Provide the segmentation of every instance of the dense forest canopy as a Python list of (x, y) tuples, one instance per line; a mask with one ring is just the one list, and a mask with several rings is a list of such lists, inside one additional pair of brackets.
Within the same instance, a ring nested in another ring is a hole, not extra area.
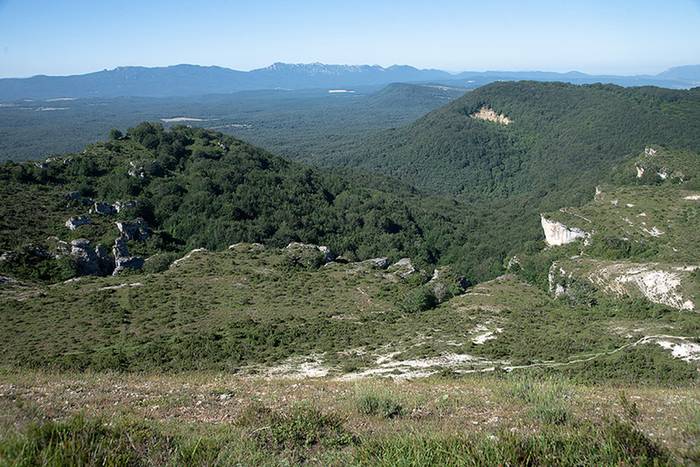
[[(700, 88), (688, 90), (673, 90), (650, 87), (630, 88), (602, 84), (578, 86), (569, 84), (522, 81), (494, 83), (477, 89), (405, 127), (386, 131), (367, 141), (364, 147), (327, 163), (375, 170), (400, 178), (421, 189), (439, 193), (453, 194), (466, 199), (491, 199), (534, 194), (561, 205), (579, 203), (591, 196), (592, 185), (616, 163), (652, 144), (695, 150), (700, 150)], [(473, 114), (485, 106), (513, 121), (507, 125), (472, 118)]]
[[(280, 247), (293, 241), (329, 245), (336, 253), (352, 260), (386, 255), (395, 260), (405, 255), (426, 266), (446, 261), (460, 264), (462, 270), (473, 280), (492, 277), (499, 272), (505, 255), (517, 242), (494, 238), (491, 233), (500, 219), (487, 210), (443, 198), (421, 195), (411, 188), (385, 177), (316, 169), (283, 159), (234, 138), (212, 131), (181, 126), (166, 130), (160, 124), (144, 123), (123, 133), (114, 130), (110, 141), (89, 146), (81, 153), (52, 159), (44, 163), (5, 163), (0, 169), (4, 197), (12, 202), (4, 203), (0, 237), (0, 249), (25, 251), (38, 245), (47, 249), (46, 237), (57, 236), (66, 239), (84, 237), (109, 248), (117, 234), (112, 223), (95, 216), (92, 224), (71, 232), (63, 225), (68, 217), (85, 214), (88, 208), (65, 198), (71, 192), (98, 202), (136, 201), (134, 208), (120, 213), (119, 219), (143, 218), (154, 231), (147, 243), (132, 246), (141, 254), (150, 255), (166, 252), (182, 252), (194, 248), (222, 249), (236, 242), (259, 242)], [(7, 271), (18, 274), (18, 268)]]

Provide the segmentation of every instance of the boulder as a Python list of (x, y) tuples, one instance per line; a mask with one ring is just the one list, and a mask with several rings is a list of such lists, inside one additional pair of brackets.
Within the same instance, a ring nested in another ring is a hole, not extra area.
[(65, 226), (71, 230), (75, 230), (82, 225), (86, 225), (91, 224), (91, 219), (86, 216), (78, 216), (69, 218), (65, 223)]

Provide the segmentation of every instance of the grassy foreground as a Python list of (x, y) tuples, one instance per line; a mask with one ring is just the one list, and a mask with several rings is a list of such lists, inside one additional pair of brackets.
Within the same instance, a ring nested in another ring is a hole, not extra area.
[(6, 370), (0, 371), (0, 465), (269, 465), (294, 464), (347, 465), (671, 465), (700, 463), (700, 390), (696, 387), (667, 388), (578, 385), (561, 378), (534, 379), (515, 375), (425, 379), (396, 382), (389, 380), (338, 381), (327, 378), (306, 380), (244, 378), (218, 373), (179, 373), (170, 375), (103, 373), (54, 373)]

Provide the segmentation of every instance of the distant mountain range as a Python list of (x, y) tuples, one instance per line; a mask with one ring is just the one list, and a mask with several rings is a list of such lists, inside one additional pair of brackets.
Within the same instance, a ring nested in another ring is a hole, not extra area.
[(578, 72), (561, 73), (534, 71), (496, 71), (476, 72), (468, 71), (456, 74), (434, 69), (419, 69), (409, 66), (394, 65), (386, 68), (375, 65), (328, 65), (319, 63), (297, 64), (276, 63), (271, 66), (246, 72), (216, 66), (180, 65), (150, 68), (144, 67), (123, 67), (80, 75), (60, 76), (40, 75), (28, 78), (0, 78), (0, 100), (102, 97), (137, 96), (148, 97), (187, 96), (264, 89), (340, 88), (357, 86), (382, 85), (394, 82), (430, 82), (470, 87), (474, 87), (496, 81), (528, 80), (545, 81), (560, 81), (578, 84), (602, 82), (628, 86), (651, 85), (670, 88), (688, 88), (700, 85), (700, 64), (673, 68), (656, 75), (617, 76), (613, 75), (590, 75)]

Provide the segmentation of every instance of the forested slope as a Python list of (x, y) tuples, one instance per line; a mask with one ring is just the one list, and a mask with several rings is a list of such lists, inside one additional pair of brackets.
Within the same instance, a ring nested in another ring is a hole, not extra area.
[[(696, 150), (700, 149), (700, 87), (685, 91), (654, 88), (626, 88), (610, 85), (577, 85), (523, 81), (494, 83), (477, 89), (406, 127), (387, 131), (371, 139), (359, 150), (346, 154), (334, 163), (375, 170), (398, 177), (422, 189), (440, 193), (454, 194), (467, 199), (506, 198), (516, 196), (535, 197), (550, 207), (578, 203), (592, 196), (592, 186), (612, 165), (652, 144)], [(472, 118), (483, 106), (511, 120), (508, 125)]]

